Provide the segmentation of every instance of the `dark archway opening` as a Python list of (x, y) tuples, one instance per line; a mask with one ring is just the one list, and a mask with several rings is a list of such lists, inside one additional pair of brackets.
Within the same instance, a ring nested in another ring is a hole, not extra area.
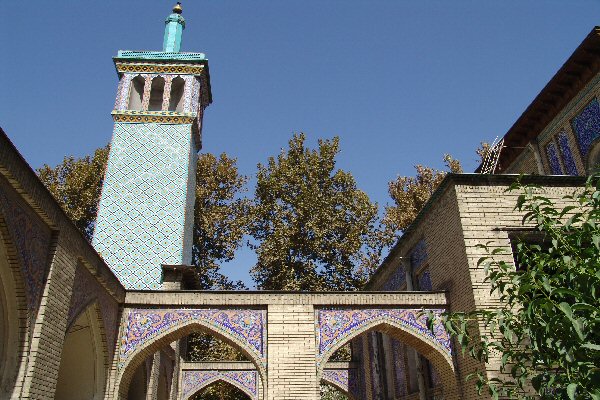
[(131, 80), (128, 107), (131, 110), (138, 110), (136, 111), (142, 110), (143, 95), (144, 93), (145, 80), (142, 76), (138, 75)]
[(172, 80), (169, 101), (169, 106), (168, 110), (174, 112), (183, 112), (183, 102), (184, 104), (183, 98), (185, 83), (184, 79), (178, 76)]
[(148, 111), (161, 111), (163, 102), (165, 82), (165, 78), (158, 76), (152, 80), (150, 95), (148, 106)]
[(190, 400), (252, 400), (249, 396), (241, 390), (230, 383), (220, 380), (219, 380), (204, 388), (198, 393), (190, 397)]
[(416, 342), (410, 340), (396, 328), (384, 324), (372, 328), (355, 336), (332, 354), (327, 361), (328, 365), (333, 366), (339, 356), (340, 350), (346, 348), (351, 344), (351, 366), (355, 372), (348, 375), (348, 394), (346, 395), (337, 388), (338, 393), (332, 390), (324, 391), (323, 381), (321, 387), (321, 400), (334, 400), (352, 398), (360, 399), (365, 397), (380, 398), (424, 398), (429, 399), (438, 398), (444, 394), (441, 376), (429, 359), (421, 352), (426, 348), (420, 348)]

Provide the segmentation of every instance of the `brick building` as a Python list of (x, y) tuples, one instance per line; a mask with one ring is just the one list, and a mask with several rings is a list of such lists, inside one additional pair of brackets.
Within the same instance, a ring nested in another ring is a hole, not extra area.
[[(547, 195), (559, 205), (564, 204), (562, 198), (584, 183), (584, 176), (600, 164), (600, 27), (595, 27), (499, 142), (496, 148), (498, 152), (497, 162), (490, 162), (492, 174), (449, 174), (392, 250), (367, 286), (367, 290), (447, 290), (451, 310), (464, 310), (491, 307), (499, 300), (489, 295), (491, 287), (483, 282), (484, 276), (476, 261), (485, 254), (475, 246), (490, 242), (495, 246), (511, 250), (511, 241), (521, 232), (527, 232), (527, 227), (521, 225), (521, 216), (513, 210), (517, 195), (504, 192), (515, 179), (515, 174), (529, 174), (523, 177), (524, 183), (534, 183), (544, 187)], [(369, 372), (382, 371), (371, 378), (371, 391), (382, 392), (383, 398), (429, 398), (439, 393), (437, 374), (424, 357), (416, 355), (412, 349), (384, 335), (372, 334), (371, 338), (364, 338), (365, 345), (373, 347), (373, 357), (364, 361)], [(473, 360), (455, 356), (460, 381), (477, 368), (485, 370), (493, 377), (495, 366), (477, 366)], [(474, 386), (465, 385), (462, 396), (474, 396)]]
[[(317, 399), (322, 381), (336, 387), (353, 399), (477, 399), (472, 383), (464, 384), (464, 377), (478, 367), (494, 375), (495, 364), (482, 365), (453, 353), (450, 338), (439, 323), (431, 333), (419, 310), (471, 310), (496, 304), (476, 263), (480, 255), (476, 244), (491, 241), (496, 245), (509, 248), (512, 233), (523, 229), (520, 215), (513, 210), (516, 195), (504, 193), (515, 177), (506, 173), (538, 173), (525, 178), (544, 186), (549, 196), (558, 199), (584, 183), (583, 176), (599, 159), (600, 113), (597, 97), (600, 50), (599, 27), (593, 30), (504, 138), (495, 174), (465, 174), (448, 176), (384, 261), (364, 292), (204, 292), (196, 290), (191, 268), (191, 222), (196, 156), (201, 146), (203, 114), (212, 101), (208, 63), (203, 53), (186, 53), (179, 51), (185, 23), (180, 5), (175, 7), (166, 22), (163, 51), (120, 51), (114, 59), (119, 81), (113, 116), (115, 126), (93, 245), (87, 242), (3, 133), (0, 139), (0, 399), (189, 399), (214, 382), (225, 382), (238, 388), (248, 399)], [(187, 336), (196, 331), (212, 334), (242, 351), (247, 362), (190, 362), (185, 351)], [(332, 354), (351, 342), (352, 359), (344, 361), (330, 361)]]

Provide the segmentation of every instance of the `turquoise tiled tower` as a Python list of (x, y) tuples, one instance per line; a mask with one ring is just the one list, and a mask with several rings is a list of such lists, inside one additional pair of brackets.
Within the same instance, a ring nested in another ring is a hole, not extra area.
[(178, 2), (171, 15), (167, 18), (162, 52), (142, 51), (119, 51), (114, 60), (119, 79), (116, 103), (112, 113), (115, 123), (108, 163), (93, 240), (93, 245), (127, 289), (156, 290), (161, 288), (162, 276), (162, 265), (179, 265), (191, 263), (197, 152), (201, 149), (201, 134), (204, 109), (211, 103), (210, 80), (207, 61), (203, 53), (179, 53), (185, 21), (181, 15), (182, 8)]

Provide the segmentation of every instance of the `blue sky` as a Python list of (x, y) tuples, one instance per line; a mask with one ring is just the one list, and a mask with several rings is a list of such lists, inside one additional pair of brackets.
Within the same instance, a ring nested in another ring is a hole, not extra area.
[[(353, 173), (362, 189), (381, 205), (388, 203), (387, 182), (399, 175), (413, 174), (415, 163), (441, 167), (444, 152), (459, 158), (468, 172), (476, 167), (475, 149), (481, 141), (490, 141), (504, 133), (600, 19), (600, 1), (351, 1), (204, 1), (183, 1), (185, 22), (182, 51), (203, 51), (209, 60), (214, 102), (206, 111), (204, 131), (204, 151), (236, 155), (242, 173), (254, 175), (257, 164), (278, 153), (295, 131), (305, 132), (312, 147), (320, 137), (341, 137), (340, 167)], [(84, 155), (109, 142), (112, 130), (111, 112), (118, 80), (111, 59), (119, 49), (161, 50), (164, 21), (174, 3), (170, 1), (34, 1), (18, 2), (1, 2), (3, 58), (0, 68), (0, 124), (32, 167), (59, 163), (65, 154)], [(245, 251), (223, 270), (231, 277), (249, 281), (247, 270), (253, 263), (252, 253)]]

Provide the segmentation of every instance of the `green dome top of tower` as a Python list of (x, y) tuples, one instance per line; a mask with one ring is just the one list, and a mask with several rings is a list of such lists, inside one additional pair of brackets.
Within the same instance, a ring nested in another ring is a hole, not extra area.
[(182, 33), (185, 26), (185, 19), (181, 16), (182, 10), (181, 3), (179, 1), (173, 8), (173, 13), (169, 15), (165, 21), (165, 31), (163, 45), (163, 52), (173, 53), (177, 53), (180, 51), (182, 38)]

